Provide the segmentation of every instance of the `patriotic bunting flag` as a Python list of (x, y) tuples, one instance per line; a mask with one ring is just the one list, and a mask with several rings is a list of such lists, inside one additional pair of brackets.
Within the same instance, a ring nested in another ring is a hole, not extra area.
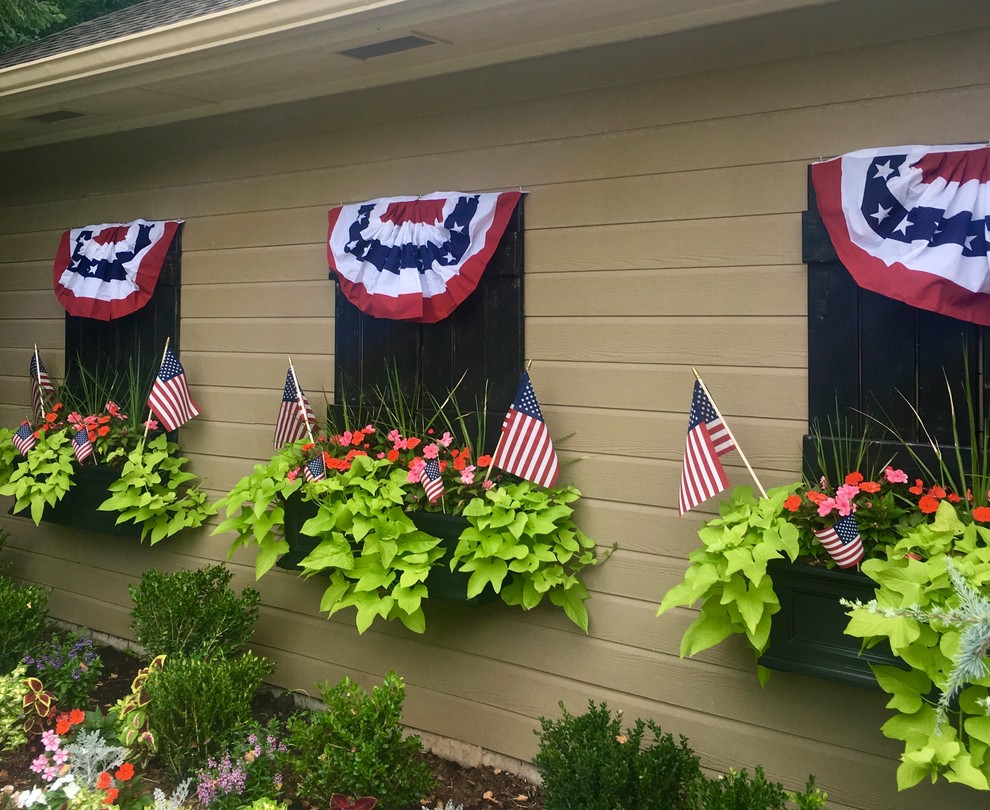
[(31, 449), (35, 446), (36, 441), (32, 427), (30, 423), (25, 421), (12, 436), (12, 442), (22, 455), (26, 457)]
[(77, 460), (81, 463), (93, 453), (93, 447), (89, 439), (88, 431), (84, 428), (78, 431), (72, 438), (72, 448)]
[(421, 197), (382, 198), (329, 210), (328, 262), (348, 300), (364, 313), (380, 318), (426, 323), (441, 321), (473, 292), (498, 244), (522, 192), (471, 194), (456, 192), (437, 192)]
[(840, 259), (861, 287), (920, 308), (986, 326), (990, 321), (990, 146), (984, 145), (899, 146), (860, 150), (812, 166), (812, 176), (820, 213)]
[(728, 480), (719, 457), (733, 449), (735, 445), (716, 408), (707, 395), (700, 381), (696, 380), (693, 393), (678, 499), (679, 514), (683, 515), (692, 508), (728, 488)]
[(139, 219), (128, 223), (107, 223), (68, 230), (62, 236), (53, 267), (53, 280), (56, 297), (70, 315), (107, 321), (129, 315), (144, 306), (153, 295), (166, 255), (182, 221), (147, 221)]
[[(316, 423), (316, 417), (305, 394), (300, 388), (297, 396), (297, 391), (291, 367), (287, 372), (283, 395), (277, 418), (274, 445), (277, 450), (285, 444), (296, 441), (308, 435), (307, 422), (310, 430)], [(303, 410), (300, 409), (300, 399), (302, 403)]]
[(558, 460), (528, 373), (524, 371), (516, 396), (503, 422), (501, 437), (491, 461), (492, 465), (525, 479), (546, 487), (551, 487), (555, 484), (558, 473)]
[(445, 490), (441, 475), (441, 471), (438, 460), (435, 458), (427, 461), (421, 471), (420, 480), (423, 485), (430, 504), (432, 504), (442, 496)]
[(183, 368), (171, 348), (167, 346), (161, 367), (156, 377), (147, 403), (168, 431), (172, 431), (201, 413), (192, 399)]
[(45, 400), (54, 404), (55, 396), (55, 388), (42, 361), (35, 352), (30, 359), (29, 370), (31, 385), (31, 396), (34, 413), (41, 415), (45, 414)]
[(863, 559), (865, 554), (858, 528), (858, 523), (853, 513), (839, 519), (832, 527), (814, 531), (815, 535), (833, 558), (839, 567), (844, 569), (858, 565)]
[(322, 455), (307, 462), (304, 468), (304, 477), (307, 482), (312, 482), (324, 479), (326, 478), (326, 467)]

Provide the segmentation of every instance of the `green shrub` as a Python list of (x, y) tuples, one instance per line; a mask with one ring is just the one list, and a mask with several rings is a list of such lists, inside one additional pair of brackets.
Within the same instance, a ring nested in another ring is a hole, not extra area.
[(178, 778), (201, 766), (222, 747), (225, 736), (237, 725), (249, 719), (253, 697), (264, 677), (274, 671), (274, 663), (248, 652), (237, 658), (228, 659), (217, 657), (209, 659), (180, 656), (169, 656), (162, 667), (151, 671), (146, 685), (149, 701), (147, 708), (148, 725), (153, 728), (159, 756), (171, 775)]
[[(613, 716), (604, 702), (599, 706), (589, 700), (589, 711), (575, 717), (561, 704), (562, 717), (557, 721), (540, 717), (540, 750), (533, 762), (541, 772), (545, 809), (553, 810), (693, 810), (692, 789), (701, 776), (699, 761), (682, 736), (678, 744), (653, 721), (637, 720), (632, 729), (622, 732), (620, 715)], [(653, 739), (643, 748), (647, 729)]]
[(404, 699), (404, 681), (391, 671), (370, 694), (346, 677), (334, 687), (327, 681), (319, 686), (326, 709), (293, 717), (288, 724), (289, 752), (285, 757), (286, 766), (296, 775), (298, 796), (328, 807), (333, 793), (377, 797), (379, 810), (399, 810), (418, 803), (435, 784), (431, 769), (418, 757), (423, 747), (418, 736), (403, 737), (401, 716)]
[(699, 806), (707, 810), (788, 810), (788, 800), (793, 800), (801, 810), (817, 810), (825, 807), (827, 795), (815, 788), (813, 777), (809, 777), (805, 792), (790, 795), (779, 783), (768, 781), (761, 766), (756, 766), (754, 776), (750, 779), (745, 769), (739, 772), (731, 771), (728, 775), (699, 783), (697, 794)]
[(27, 742), (27, 737), (24, 726), (23, 700), (28, 691), (28, 686), (24, 683), (25, 667), (21, 664), (9, 674), (0, 676), (0, 752), (12, 750), (19, 747)]
[(131, 613), (134, 635), (149, 657), (163, 654), (207, 658), (232, 656), (251, 638), (258, 613), (259, 594), (254, 588), (244, 588), (240, 597), (228, 586), (233, 574), (222, 565), (215, 565), (192, 571), (185, 570), (170, 574), (153, 569), (146, 572), (137, 586), (129, 586), (129, 593), (136, 606)]
[(40, 586), (32, 585), (19, 585), (8, 577), (0, 576), (0, 674), (6, 674), (12, 671), (23, 657), (34, 649), (44, 630), (47, 619), (47, 609), (48, 597), (46, 590)]

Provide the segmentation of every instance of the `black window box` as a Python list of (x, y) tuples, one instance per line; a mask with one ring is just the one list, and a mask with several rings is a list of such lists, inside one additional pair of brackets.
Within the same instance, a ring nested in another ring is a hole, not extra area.
[(130, 536), (139, 534), (139, 527), (130, 521), (120, 524), (116, 523), (119, 513), (115, 511), (99, 511), (98, 507), (112, 495), (108, 487), (120, 478), (120, 469), (109, 464), (81, 464), (73, 462), (73, 484), (64, 497), (53, 507), (46, 506), (42, 517), (44, 521), (116, 536)]
[(829, 569), (774, 559), (767, 565), (781, 608), (773, 617), (768, 648), (758, 662), (771, 669), (798, 673), (875, 689), (880, 689), (870, 668), (870, 663), (908, 668), (903, 660), (894, 656), (885, 640), (870, 648), (861, 650), (862, 639), (847, 635), (843, 632), (848, 623), (846, 609), (839, 602), (839, 598), (856, 599), (866, 602), (875, 598), (875, 583), (860, 572)]

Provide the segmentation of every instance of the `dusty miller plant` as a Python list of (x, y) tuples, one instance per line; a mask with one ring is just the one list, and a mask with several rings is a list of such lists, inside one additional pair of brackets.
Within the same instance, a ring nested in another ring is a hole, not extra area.
[[(946, 569), (959, 602), (957, 606), (938, 605), (922, 608), (916, 605), (904, 608), (884, 607), (874, 600), (864, 604), (859, 601), (839, 600), (843, 605), (850, 608), (862, 608), (873, 614), (887, 618), (906, 617), (925, 624), (936, 624), (957, 629), (961, 632), (958, 649), (947, 681), (942, 688), (936, 708), (938, 730), (944, 723), (952, 701), (966, 685), (985, 677), (988, 673), (986, 659), (990, 645), (990, 600), (970, 585), (951, 559), (946, 558)], [(986, 713), (990, 715), (990, 697), (979, 700)]]
[(189, 789), (192, 783), (192, 779), (188, 778), (175, 788), (172, 794), (168, 796), (159, 788), (155, 788), (153, 792), (153, 800), (152, 810), (180, 810), (188, 795)]
[(83, 784), (94, 785), (101, 773), (118, 767), (123, 763), (126, 752), (125, 747), (109, 745), (96, 730), (81, 731), (76, 741), (65, 746), (71, 765), (71, 773)]

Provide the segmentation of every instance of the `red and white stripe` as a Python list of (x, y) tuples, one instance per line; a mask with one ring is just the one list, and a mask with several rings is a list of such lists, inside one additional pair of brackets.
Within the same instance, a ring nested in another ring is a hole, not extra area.
[(274, 442), (275, 447), (279, 448), (286, 444), (294, 442), (307, 436), (312, 428), (316, 426), (316, 416), (305, 394), (300, 392), (299, 397), (305, 410), (305, 421), (298, 399), (290, 402), (283, 400), (278, 413)]
[(558, 459), (545, 423), (520, 412), (511, 407), (502, 426), (502, 437), (492, 461), (494, 466), (525, 479), (546, 487), (552, 487), (556, 482), (559, 470)]
[(844, 545), (834, 527), (813, 531), (816, 536), (835, 561), (839, 568), (850, 568), (859, 564), (866, 555), (862, 544), (861, 537), (857, 535), (856, 539)]
[[(694, 507), (728, 488), (728, 479), (718, 456), (734, 448), (734, 444), (719, 419), (709, 423), (701, 423), (688, 432), (678, 499), (679, 514), (683, 515)], [(713, 436), (707, 424), (716, 424), (715, 421), (719, 424)]]
[(165, 381), (157, 378), (148, 399), (148, 404), (168, 431), (172, 431), (201, 413), (191, 398), (189, 389), (184, 373)]

